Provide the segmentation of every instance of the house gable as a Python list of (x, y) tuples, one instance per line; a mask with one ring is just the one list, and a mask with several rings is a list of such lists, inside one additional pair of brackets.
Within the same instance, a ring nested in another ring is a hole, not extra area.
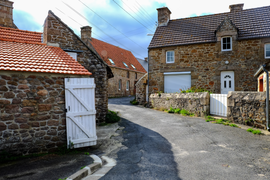
[(238, 34), (238, 29), (229, 18), (227, 15), (218, 27), (216, 31), (215, 31), (217, 39), (217, 41), (221, 41), (221, 38), (225, 36), (232, 36), (233, 40), (237, 40)]

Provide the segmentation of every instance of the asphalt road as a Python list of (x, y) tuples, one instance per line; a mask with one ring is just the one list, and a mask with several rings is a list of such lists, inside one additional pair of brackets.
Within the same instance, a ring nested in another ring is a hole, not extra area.
[(104, 176), (100, 179), (119, 180), (134, 180), (145, 179), (150, 180), (154, 179), (185, 180), (209, 180), (213, 179), (226, 180), (243, 180), (254, 179), (259, 180), (270, 179), (270, 136), (254, 135), (242, 129), (222, 125), (214, 124), (207, 122), (202, 118), (185, 117), (180, 115), (171, 114), (151, 109), (130, 105), (129, 102), (133, 97), (128, 98), (121, 98), (109, 99), (109, 109), (115, 111), (119, 111), (122, 118), (120, 125), (126, 127), (123, 131), (123, 146), (119, 149), (111, 153), (109, 156), (116, 159), (117, 165)]

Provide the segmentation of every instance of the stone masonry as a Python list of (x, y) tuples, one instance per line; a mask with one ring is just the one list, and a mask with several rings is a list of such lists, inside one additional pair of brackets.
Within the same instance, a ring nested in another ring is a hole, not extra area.
[(0, 26), (5, 27), (16, 28), (17, 30), (17, 26), (13, 23), (13, 2), (6, 0), (0, 0)]
[[(233, 41), (233, 51), (221, 51), (220, 42), (177, 46), (171, 47), (157, 48), (149, 49), (149, 73), (150, 79), (149, 86), (149, 92), (152, 93), (159, 91), (164, 91), (164, 72), (174, 72), (191, 71), (191, 86), (201, 87), (216, 93), (220, 93), (221, 82), (220, 77), (221, 71), (235, 71), (235, 91), (256, 91), (257, 87), (257, 81), (254, 74), (257, 70), (264, 62), (264, 43), (270, 40), (270, 38), (266, 39), (255, 39), (249, 40)], [(175, 63), (166, 64), (166, 50), (174, 50), (175, 54)], [(228, 65), (224, 64), (226, 60), (230, 63)]]
[(6, 71), (1, 71), (0, 80), (0, 151), (4, 150), (14, 154), (20, 154), (43, 153), (52, 151), (66, 144), (66, 128), (65, 105), (65, 100), (64, 77), (81, 77), (72, 75), (67, 76), (47, 73), (27, 73), (15, 72), (9, 73)]
[(266, 94), (263, 92), (234, 92), (230, 91), (228, 95), (227, 104), (227, 118), (233, 122), (247, 125), (252, 126), (263, 129), (266, 129)]
[(96, 112), (96, 119), (97, 123), (101, 123), (101, 122), (105, 121), (105, 117), (108, 110), (108, 79), (113, 77), (111, 70), (108, 66), (98, 55), (93, 48), (86, 44), (65, 24), (55, 15), (50, 11), (46, 19), (44, 26), (44, 33), (43, 35), (44, 39), (44, 43), (54, 43), (58, 44), (61, 49), (66, 50), (71, 50), (77, 52), (77, 61), (82, 65), (90, 72), (92, 73), (91, 77), (95, 79), (96, 89), (95, 88)]
[[(108, 93), (109, 97), (122, 97), (124, 96), (135, 95), (136, 89), (135, 85), (137, 82), (145, 73), (130, 71), (118, 68), (111, 67), (114, 77), (110, 79), (109, 80)], [(129, 90), (127, 90), (126, 83), (127, 85), (127, 81), (129, 81)], [(121, 89), (119, 89), (119, 80), (121, 80)], [(127, 77), (127, 72), (129, 72), (129, 77)], [(135, 74), (135, 73), (137, 73), (137, 79)]]
[(148, 74), (146, 73), (143, 77), (142, 76), (136, 84), (136, 101), (140, 103), (138, 104), (142, 104), (146, 103), (146, 99), (147, 93), (146, 89), (147, 87)]
[(161, 93), (160, 95), (157, 93), (151, 94), (150, 97), (149, 101), (154, 108), (163, 109), (170, 109), (170, 107), (188, 110), (190, 113), (194, 113), (196, 117), (204, 117), (204, 116), (209, 114), (210, 112), (210, 97), (209, 93), (205, 92), (201, 93)]

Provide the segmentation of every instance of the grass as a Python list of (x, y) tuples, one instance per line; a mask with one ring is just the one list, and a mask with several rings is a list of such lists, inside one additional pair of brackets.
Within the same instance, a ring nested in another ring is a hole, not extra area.
[(181, 89), (180, 88), (180, 93), (192, 93), (203, 92), (207, 92), (211, 94), (213, 92), (210, 91), (199, 87), (199, 88), (193, 86), (193, 87), (190, 88), (185, 90)]
[(217, 124), (222, 124), (226, 126), (236, 127), (241, 128), (235, 124), (229, 123), (231, 122), (225, 119), (216, 119), (211, 116), (206, 116), (205, 119), (206, 117), (206, 122), (211, 122)]
[(133, 105), (138, 105), (140, 103), (136, 101), (136, 98), (135, 98), (131, 101), (129, 102)]
[(250, 129), (247, 129), (247, 131), (252, 133), (255, 134), (261, 135), (263, 133), (259, 130), (256, 130), (252, 128), (248, 128)]

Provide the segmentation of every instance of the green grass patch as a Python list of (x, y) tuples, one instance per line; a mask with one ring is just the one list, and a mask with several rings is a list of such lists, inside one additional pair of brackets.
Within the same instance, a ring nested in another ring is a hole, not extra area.
[(138, 105), (140, 103), (136, 101), (136, 98), (135, 98), (131, 101), (129, 102), (133, 105)]
[(181, 109), (178, 108), (174, 110), (174, 113), (176, 113), (180, 114), (181, 110)]
[(259, 135), (263, 133), (259, 130), (256, 130), (252, 128), (248, 128), (250, 129), (247, 129), (247, 131), (252, 133), (255, 134)]
[(240, 127), (235, 124), (229, 124), (229, 126), (234, 127)]
[(180, 111), (181, 115), (185, 116), (190, 114), (189, 113), (187, 110), (183, 109)]
[(114, 123), (120, 121), (120, 116), (119, 118), (118, 113), (110, 110), (108, 110), (108, 113), (106, 115), (105, 122), (108, 123)]

